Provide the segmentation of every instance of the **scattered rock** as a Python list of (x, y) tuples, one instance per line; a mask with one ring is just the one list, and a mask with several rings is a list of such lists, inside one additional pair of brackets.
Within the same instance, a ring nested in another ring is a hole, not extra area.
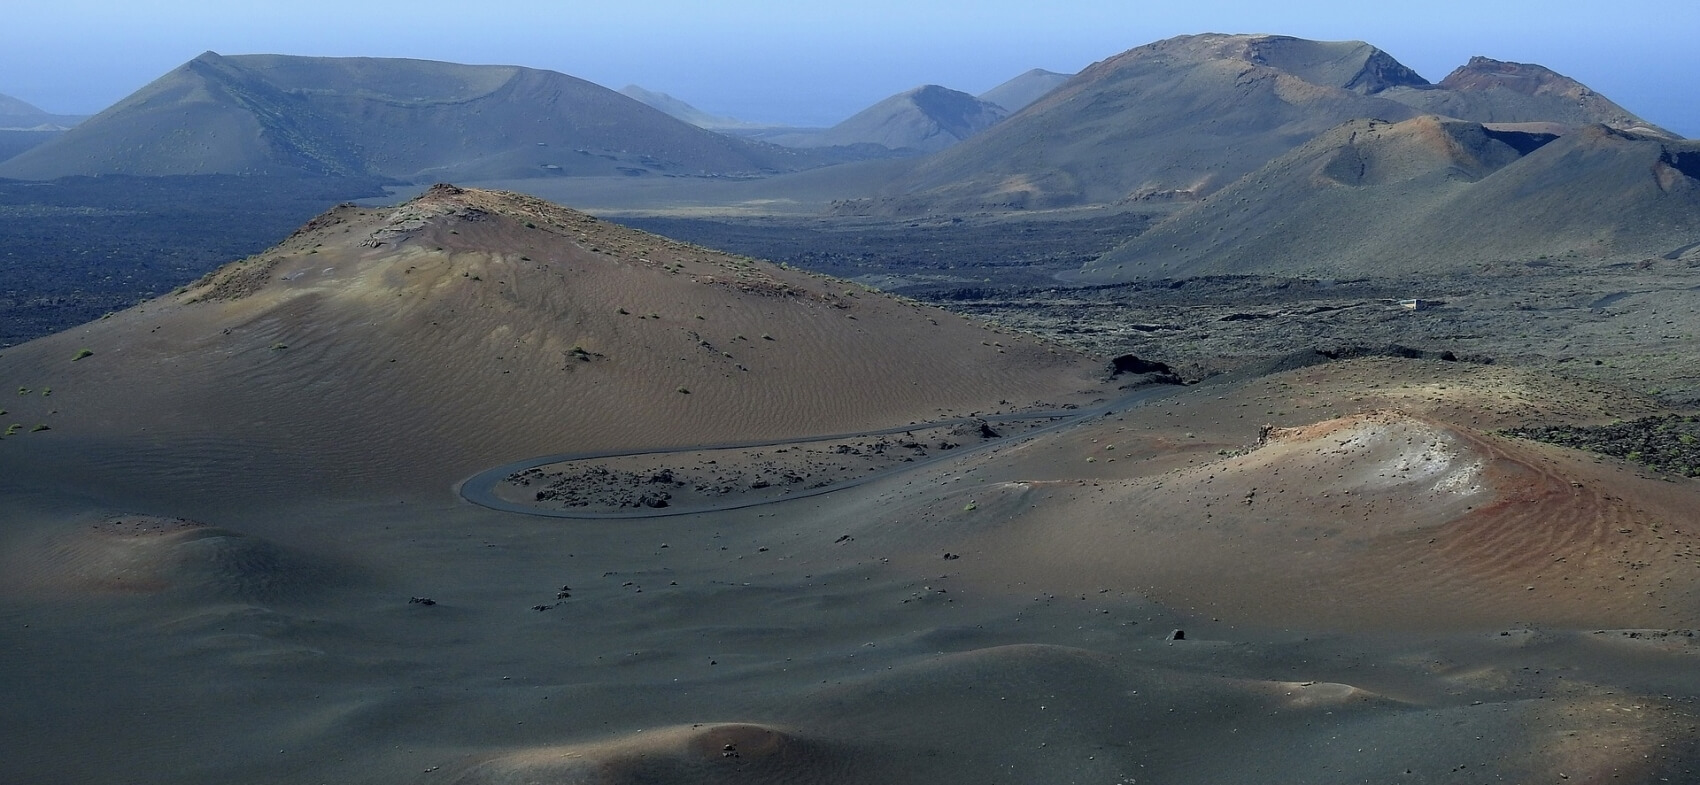
[[(1367, 357), (1390, 357), (1410, 359), (1434, 359), (1449, 362), (1456, 362), (1460, 359), (1454, 352), (1447, 350), (1436, 351), (1415, 348), (1396, 343), (1392, 343), (1382, 346), (1372, 346), (1354, 345), (1331, 348), (1317, 348), (1316, 353), (1329, 360), (1334, 360)], [(1484, 361), (1480, 358), (1468, 358), (1469, 361), (1485, 364), (1491, 364), (1491, 360)]]
[(1159, 361), (1147, 360), (1132, 354), (1124, 354), (1113, 358), (1111, 362), (1111, 378), (1125, 374), (1162, 374), (1173, 375), (1175, 371), (1166, 364)]
[(1114, 380), (1124, 376), (1139, 377), (1121, 386), (1124, 388), (1154, 384), (1180, 384), (1184, 383), (1177, 373), (1165, 363), (1144, 359), (1132, 354), (1124, 354), (1111, 359), (1109, 379)]
[(984, 419), (975, 419), (951, 429), (950, 435), (958, 437), (968, 438), (991, 439), (999, 438), (1001, 434), (996, 430)]

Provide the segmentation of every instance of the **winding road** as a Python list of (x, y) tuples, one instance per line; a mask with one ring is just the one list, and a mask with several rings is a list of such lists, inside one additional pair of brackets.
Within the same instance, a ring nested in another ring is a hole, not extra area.
[[(523, 459), (487, 469), (461, 482), (457, 489), (460, 496), (471, 503), (494, 510), (534, 516), (568, 519), (605, 520), (662, 518), (750, 508), (824, 495), (894, 476), (927, 466), (1051, 433), (1182, 390), (1181, 386), (1153, 385), (1137, 389), (1126, 396), (1089, 408), (958, 418), (852, 433), (807, 436), (773, 440), (730, 442), (695, 446), (563, 453)], [(637, 456), (656, 456), (717, 450), (764, 448), (823, 441), (835, 441), (894, 434), (982, 421), (1003, 422), (1054, 419), (1052, 423), (1010, 438), (1000, 439), (898, 465), (860, 477), (781, 496), (692, 507), (643, 508), (608, 512), (597, 512), (567, 508), (551, 509), (508, 501), (497, 496), (494, 489), (509, 476), (534, 468), (561, 462)]]

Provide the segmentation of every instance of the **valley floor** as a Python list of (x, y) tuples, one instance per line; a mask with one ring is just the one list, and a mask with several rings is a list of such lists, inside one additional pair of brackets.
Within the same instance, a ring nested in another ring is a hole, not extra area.
[(1509, 423), (1660, 411), (1654, 400), (1520, 368), (1371, 357), (1207, 384), (1058, 431), (833, 494), (744, 510), (647, 520), (569, 521), (502, 513), (461, 503), (446, 486), (303, 499), (290, 469), (265, 453), (166, 442), (141, 451), (40, 433), (0, 443), (0, 488), (9, 508), (0, 654), (7, 779), (18, 782), (826, 782), (1653, 782), (1694, 777), (1700, 577), (1700, 535), (1689, 516), (1697, 486), (1639, 478), (1633, 468), (1494, 434)]

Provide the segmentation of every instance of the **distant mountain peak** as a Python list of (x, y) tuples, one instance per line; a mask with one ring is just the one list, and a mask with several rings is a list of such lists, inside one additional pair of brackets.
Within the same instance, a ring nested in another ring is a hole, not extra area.
[(669, 94), (650, 90), (638, 85), (632, 84), (620, 89), (618, 92), (675, 118), (704, 129), (717, 130), (759, 128), (764, 126), (758, 123), (752, 123), (730, 117), (711, 114)]
[(1009, 114), (1003, 108), (962, 92), (941, 86), (928, 84), (914, 88), (884, 100), (834, 127), (833, 131), (864, 134), (867, 138), (857, 141), (872, 141), (894, 149), (908, 148), (926, 151), (941, 149), (981, 132)]
[(795, 139), (792, 143), (802, 147), (850, 147), (864, 145), (877, 145), (891, 151), (903, 151), (907, 153), (931, 153), (950, 147), (989, 128), (1007, 117), (1009, 112), (1002, 106), (950, 88), (930, 84), (913, 88), (885, 98), (834, 126), (819, 133)]
[[(0, 94), (0, 130), (11, 131), (26, 131), (38, 134), (55, 134), (74, 126), (87, 118), (83, 116), (72, 116), (51, 114), (20, 99)], [(4, 146), (0, 144), (0, 160), (7, 155)]]
[(1245, 43), (1245, 59), (1257, 65), (1265, 65), (1288, 71), (1314, 82), (1335, 86), (1365, 95), (1374, 95), (1392, 87), (1409, 86), (1429, 86), (1428, 81), (1383, 50), (1361, 41), (1333, 42), (1310, 41), (1289, 36), (1266, 35), (1253, 37)]
[(1373, 95), (1389, 88), (1403, 86), (1429, 86), (1429, 82), (1385, 52), (1363, 41), (1315, 41), (1286, 35), (1203, 33), (1174, 37), (1136, 48), (1094, 65), (1088, 71), (1113, 70), (1138, 61), (1177, 61), (1200, 63), (1211, 61), (1240, 61), (1288, 73), (1310, 83), (1343, 89), (1365, 95)]
[(1622, 129), (1669, 138), (1677, 138), (1675, 134), (1655, 126), (1578, 81), (1541, 65), (1504, 61), (1476, 55), (1436, 85), (1436, 90), (1405, 93), (1394, 98), (1426, 110), (1480, 122), (1559, 122), (1573, 127), (1598, 123)]
[(1004, 113), (987, 106), (987, 102), (965, 93), (936, 85), (922, 85), (903, 94), (920, 111), (935, 122), (946, 132), (960, 140), (980, 131), (1001, 117)]
[(1473, 56), (1465, 65), (1458, 68), (1441, 81), (1440, 87), (1456, 90), (1477, 90), (1489, 87), (1504, 87), (1530, 96), (1545, 92), (1574, 92), (1580, 95), (1592, 95), (1592, 91), (1579, 82), (1540, 65), (1497, 60), (1483, 56)]
[(1430, 84), (1427, 80), (1382, 50), (1376, 49), (1367, 59), (1357, 78), (1345, 85), (1346, 89), (1368, 94), (1377, 94), (1391, 87), (1406, 86), (1426, 86)]
[(42, 110), (24, 101), (0, 93), (0, 117), (27, 116), (35, 116), (45, 114)]
[(1012, 113), (1019, 111), (1051, 92), (1073, 77), (1069, 74), (1058, 73), (1035, 67), (979, 95), (980, 99), (1000, 106)]

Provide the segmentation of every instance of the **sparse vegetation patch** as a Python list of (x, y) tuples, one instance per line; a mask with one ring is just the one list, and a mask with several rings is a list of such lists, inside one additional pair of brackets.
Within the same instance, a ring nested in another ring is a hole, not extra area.
[(1700, 418), (1693, 415), (1670, 415), (1662, 417), (1650, 417), (1602, 426), (1539, 426), (1508, 429), (1505, 434), (1611, 456), (1646, 466), (1662, 474), (1685, 477), (1700, 477)]

